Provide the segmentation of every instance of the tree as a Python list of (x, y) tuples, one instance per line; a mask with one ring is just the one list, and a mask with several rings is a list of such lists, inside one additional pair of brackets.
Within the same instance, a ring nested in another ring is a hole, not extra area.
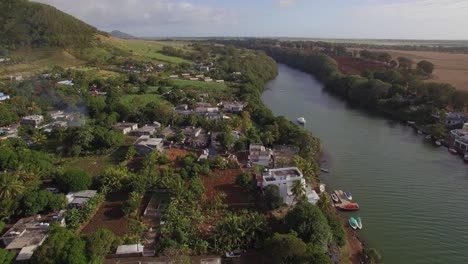
[(26, 216), (30, 216), (35, 215), (39, 213), (47, 213), (51, 211), (57, 211), (66, 207), (66, 203), (67, 205), (66, 198), (63, 194), (55, 194), (42, 190), (34, 191), (27, 194), (23, 196), (22, 203), (22, 208)]
[(298, 236), (306, 242), (311, 243), (315, 246), (322, 248), (326, 248), (332, 240), (332, 234), (329, 226), (325, 217), (322, 213), (317, 206), (311, 204), (306, 201), (301, 201), (290, 211), (289, 211), (285, 218), (286, 224), (290, 229), (298, 233)]
[(10, 264), (14, 263), (15, 256), (15, 252), (6, 250), (1, 248), (0, 249), (0, 264)]
[(275, 185), (269, 185), (263, 189), (265, 190), (263, 191), (266, 202), (270, 209), (276, 209), (280, 207), (283, 203), (284, 202), (282, 196), (281, 198), (279, 187)]
[(102, 263), (105, 257), (110, 251), (114, 244), (116, 240), (116, 235), (107, 229), (101, 228), (90, 234), (85, 237), (86, 243), (86, 250), (92, 263)]
[(417, 68), (423, 72), (424, 73), (428, 75), (432, 74), (432, 73), (434, 69), (434, 64), (426, 60), (422, 60), (417, 64)]
[(399, 66), (399, 67), (406, 70), (410, 70), (413, 64), (413, 61), (410, 59), (406, 57), (399, 57), (397, 58)]
[(294, 196), (294, 201), (296, 201), (301, 200), (305, 198), (306, 190), (305, 184), (300, 180), (295, 180), (297, 181), (294, 181), (291, 187), (291, 191)]
[(85, 190), (91, 186), (92, 182), (92, 178), (87, 172), (77, 169), (69, 169), (57, 175), (56, 180), (59, 186), (63, 191), (68, 192), (73, 191), (73, 192)]
[(4, 200), (12, 199), (20, 195), (24, 190), (24, 183), (20, 180), (16, 174), (6, 173), (0, 175), (0, 200)]
[(88, 263), (85, 250), (85, 243), (78, 235), (71, 231), (59, 226), (52, 226), (50, 230), (52, 234), (48, 237), (44, 243), (36, 249), (31, 260), (31, 264), (42, 264), (46, 263), (51, 264), (60, 264), (64, 263), (77, 264), (84, 264)]
[(267, 131), (262, 134), (262, 141), (265, 145), (270, 146), (272, 145), (275, 139), (273, 133), (271, 131)]
[(106, 168), (104, 172), (102, 174), (99, 179), (101, 183), (102, 186), (106, 186), (111, 189), (110, 190), (114, 191), (118, 191), (122, 189), (126, 182), (128, 182), (130, 178), (130, 173), (126, 167), (127, 166), (118, 165), (120, 166), (114, 166)]
[[(294, 233), (286, 234), (281, 234), (275, 233), (271, 238), (266, 241), (266, 247), (272, 258), (275, 263), (302, 263), (306, 255), (307, 249), (307, 245), (301, 239), (296, 236), (298, 235)], [(315, 263), (321, 263), (320, 261)]]
[(307, 250), (305, 260), (306, 258), (307, 263), (313, 264), (317, 263), (324, 264), (332, 264), (333, 262), (324, 249), (322, 248), (317, 247), (311, 244), (307, 244)]
[(236, 179), (235, 183), (239, 186), (245, 191), (249, 191), (252, 190), (253, 185), (252, 184), (252, 176), (248, 173), (241, 173)]

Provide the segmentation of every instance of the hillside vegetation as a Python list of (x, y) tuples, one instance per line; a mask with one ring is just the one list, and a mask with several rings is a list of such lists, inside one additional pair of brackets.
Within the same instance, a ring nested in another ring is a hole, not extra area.
[(26, 47), (84, 47), (94, 40), (97, 29), (83, 22), (48, 5), (32, 2), (25, 0), (2, 0), (0, 3), (0, 45), (8, 49), (16, 49)]

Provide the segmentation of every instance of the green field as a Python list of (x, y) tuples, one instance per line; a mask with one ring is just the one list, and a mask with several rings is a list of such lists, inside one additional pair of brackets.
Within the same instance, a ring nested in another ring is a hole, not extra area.
[(168, 56), (160, 53), (160, 52), (164, 46), (172, 46), (177, 48), (184, 49), (186, 44), (176, 42), (162, 41), (157, 41), (143, 40), (133, 39), (125, 40), (127, 39), (105, 38), (100, 38), (104, 42), (110, 44), (121, 49), (125, 51), (131, 52), (134, 56), (153, 59), (164, 62), (180, 64), (178, 63), (192, 63), (185, 59), (177, 57)]
[(225, 83), (208, 82), (198, 81), (194, 81), (179, 79), (174, 79), (173, 81), (175, 85), (179, 86), (183, 88), (195, 88), (204, 92), (208, 92), (225, 91), (227, 87)]
[(136, 104), (140, 106), (145, 105), (150, 102), (156, 101), (160, 102), (163, 101), (163, 100), (160, 95), (154, 94), (127, 94), (123, 96), (122, 95), (121, 102), (127, 105), (130, 104)]

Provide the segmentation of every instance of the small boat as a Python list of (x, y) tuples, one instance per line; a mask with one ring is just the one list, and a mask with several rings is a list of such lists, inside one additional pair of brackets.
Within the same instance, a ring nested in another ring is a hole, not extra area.
[(464, 162), (467, 163), (468, 163), (468, 154), (465, 154), (464, 157)]
[(442, 146), (442, 143), (438, 140), (437, 140), (433, 143), (437, 146)]
[(227, 252), (225, 254), (226, 258), (239, 258), (241, 257), (241, 253), (240, 250), (235, 250), (237, 251)]
[(326, 187), (325, 184), (320, 184), (319, 187), (320, 193), (326, 192), (325, 191)]
[(299, 117), (297, 120), (298, 123), (303, 125), (307, 122), (306, 121), (304, 117)]
[(353, 217), (350, 217), (348, 220), (350, 227), (354, 230), (356, 230), (358, 228), (358, 224), (357, 220)]
[(339, 203), (340, 201), (340, 200), (336, 194), (335, 193), (331, 193), (331, 197), (332, 199), (335, 203)]
[(423, 134), (423, 131), (419, 130), (416, 132), (419, 134)]
[(457, 155), (458, 153), (458, 151), (457, 150), (453, 148), (449, 148), (448, 151), (452, 154)]
[(362, 221), (361, 217), (357, 217), (356, 219), (357, 223), (357, 227), (358, 229), (362, 229), (363, 225), (362, 227)]
[(410, 125), (414, 125), (417, 123), (413, 121), (407, 121), (407, 124)]
[(345, 191), (344, 194), (347, 200), (348, 199), (350, 202), (352, 200), (352, 196), (351, 192), (347, 191)]
[(329, 173), (329, 170), (328, 170), (324, 168), (320, 168), (321, 171), (325, 173)]
[(337, 208), (344, 211), (356, 211), (360, 209), (358, 204), (356, 203), (347, 203), (349, 204), (338, 205)]
[(424, 138), (427, 140), (432, 140), (432, 136), (430, 135), (428, 135)]

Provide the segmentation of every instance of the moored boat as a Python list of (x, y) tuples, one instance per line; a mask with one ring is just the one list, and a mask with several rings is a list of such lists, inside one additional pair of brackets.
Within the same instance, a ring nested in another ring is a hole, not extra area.
[(335, 193), (331, 193), (331, 197), (332, 199), (335, 203), (339, 203), (340, 201), (340, 200), (336, 194)]
[(350, 226), (353, 230), (356, 230), (358, 228), (358, 224), (357, 220), (353, 217), (350, 217), (348, 220), (348, 222)]
[(432, 136), (430, 135), (428, 135), (424, 138), (427, 140), (432, 140)]
[(442, 146), (442, 143), (438, 140), (437, 140), (433, 143), (437, 146)]
[(465, 154), (464, 157), (464, 162), (467, 163), (468, 163), (468, 154)]
[(298, 123), (304, 125), (306, 123), (306, 119), (303, 117), (299, 117), (297, 120)]
[(328, 170), (324, 168), (320, 168), (321, 171), (325, 173), (329, 173), (329, 170)]
[(357, 217), (356, 219), (357, 223), (357, 227), (358, 229), (362, 229), (363, 225), (362, 226), (362, 221), (361, 217)]
[(448, 151), (452, 154), (457, 155), (458, 153), (458, 151), (457, 150), (453, 148), (449, 148)]
[(348, 199), (350, 202), (352, 200), (352, 196), (351, 192), (347, 191), (345, 191), (344, 194), (347, 200)]
[(423, 131), (419, 130), (417, 130), (418, 135), (419, 134), (423, 134)]
[(346, 203), (348, 204), (338, 205), (337, 208), (344, 211), (356, 211), (360, 209), (358, 204), (356, 203)]

